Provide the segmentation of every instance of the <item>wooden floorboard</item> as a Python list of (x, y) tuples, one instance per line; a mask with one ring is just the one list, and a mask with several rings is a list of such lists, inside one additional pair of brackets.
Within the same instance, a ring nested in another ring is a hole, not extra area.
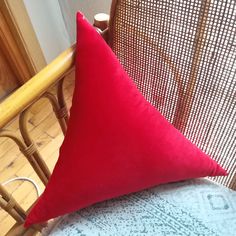
[[(30, 133), (38, 148), (38, 149), (51, 170), (52, 170), (57, 160), (59, 148), (63, 140), (63, 135), (60, 129), (60, 127), (49, 103), (46, 99), (42, 99), (31, 107), (28, 117), (29, 121), (28, 126)], [(44, 188), (42, 183), (36, 175), (24, 156), (20, 152), (18, 147), (10, 139), (0, 138), (0, 181), (1, 183), (15, 177), (28, 177), (34, 180), (40, 188), (41, 192), (42, 192)], [(31, 204), (37, 199), (37, 194), (32, 184), (28, 182), (17, 181), (7, 185), (6, 188), (16, 199), (24, 209), (28, 209)], [(11, 228), (16, 221), (0, 208), (0, 235), (4, 235)], [(73, 72), (65, 79), (64, 88), (65, 98), (68, 108), (70, 108), (74, 85), (74, 74)], [(17, 117), (7, 125), (6, 128), (13, 131), (19, 135), (18, 118)], [(50, 90), (55, 94), (55, 87)]]

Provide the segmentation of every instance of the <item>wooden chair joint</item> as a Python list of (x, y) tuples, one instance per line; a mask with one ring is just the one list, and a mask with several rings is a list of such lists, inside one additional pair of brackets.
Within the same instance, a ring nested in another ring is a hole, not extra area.
[(32, 143), (24, 149), (20, 149), (21, 152), (26, 156), (30, 156), (37, 151), (37, 149), (34, 143)]
[(5, 207), (5, 211), (9, 212), (8, 213), (15, 207), (16, 203), (16, 201), (11, 197), (9, 201), (7, 203)]
[(63, 107), (62, 107), (59, 109), (55, 111), (54, 111), (57, 118), (58, 119), (62, 119), (68, 116), (68, 111), (66, 106), (65, 106)]

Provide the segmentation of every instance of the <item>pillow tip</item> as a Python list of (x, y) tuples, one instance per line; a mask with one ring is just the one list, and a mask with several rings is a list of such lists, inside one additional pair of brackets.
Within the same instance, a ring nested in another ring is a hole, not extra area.
[(225, 170), (223, 168), (223, 174), (221, 175), (225, 176), (228, 176), (229, 173)]
[(85, 18), (82, 12), (78, 11), (76, 14), (77, 21), (78, 20), (82, 18), (83, 20)]
[(24, 224), (24, 228), (29, 228), (27, 227), (31, 226), (31, 223), (26, 219), (25, 223)]
[(35, 224), (38, 224), (39, 220), (38, 222), (38, 219), (35, 219), (35, 216), (30, 213), (32, 213), (32, 209), (27, 216), (26, 218), (23, 226), (25, 227), (23, 228), (28, 228)]
[(216, 170), (214, 174), (214, 176), (228, 176), (228, 173), (226, 169), (225, 171), (224, 167), (223, 169), (218, 163), (217, 166)]

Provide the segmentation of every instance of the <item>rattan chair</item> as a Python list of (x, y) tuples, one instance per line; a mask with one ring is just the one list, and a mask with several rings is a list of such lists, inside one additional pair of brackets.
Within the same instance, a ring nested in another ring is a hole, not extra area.
[[(166, 118), (190, 140), (220, 163), (229, 173), (228, 177), (218, 177), (213, 180), (232, 189), (236, 190), (235, 124), (236, 120), (235, 107), (236, 84), (235, 71), (236, 48), (235, 39), (235, 0), (226, 1), (192, 0), (187, 1), (181, 0), (171, 1), (141, 0), (112, 0), (109, 28), (102, 33), (118, 57), (125, 69), (135, 82), (148, 101), (152, 103)], [(46, 96), (53, 104), (63, 131), (65, 132), (67, 118), (65, 104), (62, 98), (62, 82), (59, 82), (58, 98), (54, 98), (46, 92), (49, 87), (60, 80), (73, 67), (74, 59), (74, 46), (65, 52), (57, 59), (8, 98), (0, 106), (0, 126), (1, 130), (16, 115), (21, 113), (20, 125), (23, 137), (21, 141), (5, 131), (1, 131), (0, 136), (9, 137), (16, 141), (20, 148), (42, 180), (46, 184), (50, 174), (32, 141), (26, 131), (25, 114), (32, 103), (41, 96)], [(18, 222), (9, 235), (30, 235), (36, 232), (42, 226), (36, 226), (26, 231), (21, 226), (27, 213), (22, 209), (4, 188), (0, 185), (0, 205)], [(18, 109), (12, 107), (13, 102)]]
[(216, 1), (204, 0), (174, 1), (136, 0), (132, 1), (124, 0), (117, 0), (112, 3), (110, 27), (110, 43), (125, 69), (135, 82), (146, 98), (178, 129), (195, 144), (218, 161), (224, 167), (229, 171), (229, 176), (225, 178), (219, 177), (214, 180), (236, 190), (236, 149), (235, 134), (236, 126), (235, 101), (236, 85), (235, 62), (236, 58), (235, 31), (235, 1)]

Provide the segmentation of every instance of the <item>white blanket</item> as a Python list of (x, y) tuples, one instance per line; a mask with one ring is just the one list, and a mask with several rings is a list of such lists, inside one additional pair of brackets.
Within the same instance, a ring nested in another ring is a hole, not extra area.
[(196, 179), (163, 185), (147, 190), (100, 203), (90, 207), (62, 217), (56, 227), (53, 228), (49, 235), (56, 236), (125, 236), (183, 236), (181, 235), (213, 236), (217, 235), (222, 236), (236, 236), (236, 192), (214, 183), (206, 179)]

